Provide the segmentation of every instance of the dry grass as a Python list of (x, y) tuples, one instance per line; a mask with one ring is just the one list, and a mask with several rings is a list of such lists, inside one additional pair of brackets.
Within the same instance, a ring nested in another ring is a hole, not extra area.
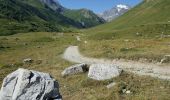
[[(76, 34), (72, 33), (66, 33), (62, 36), (58, 35), (58, 33), (39, 33), (35, 33), (19, 34), (11, 36), (4, 37), (0, 37), (0, 44), (5, 47), (11, 47), (9, 48), (2, 48), (0, 51), (0, 63), (1, 67), (0, 72), (0, 83), (2, 83), (2, 79), (8, 74), (15, 70), (19, 67), (50, 73), (55, 79), (59, 81), (60, 86), (60, 90), (64, 100), (122, 100), (146, 100), (150, 99), (155, 100), (165, 100), (170, 98), (170, 82), (165, 80), (160, 80), (145, 76), (137, 76), (131, 73), (123, 72), (121, 76), (117, 78), (101, 82), (88, 79), (87, 77), (87, 73), (76, 75), (69, 76), (65, 78), (61, 78), (61, 73), (64, 69), (73, 64), (63, 60), (61, 57), (66, 47), (70, 45), (81, 45), (84, 53), (88, 55), (97, 56), (104, 53), (108, 47), (113, 47), (119, 49), (125, 47), (124, 41), (120, 40), (113, 42), (116, 44), (113, 44), (109, 41), (101, 41), (97, 42), (93, 41), (88, 41), (88, 44), (85, 46), (89, 49), (86, 49), (84, 44), (81, 44), (74, 40)], [(22, 60), (25, 58), (31, 58), (35, 61), (29, 65), (22, 64)], [(109, 90), (105, 86), (114, 81), (118, 84)], [(131, 94), (127, 94), (121, 93), (122, 89), (126, 89), (131, 91)], [(141, 45), (145, 45), (144, 41), (141, 40)], [(42, 63), (37, 63), (38, 60), (42, 60)], [(103, 43), (107, 44), (105, 49), (104, 47)], [(96, 46), (101, 43), (103, 45)], [(95, 47), (92, 51), (92, 46)], [(119, 42), (123, 44), (118, 45)], [(129, 45), (133, 43), (130, 42)]]
[(93, 57), (112, 58), (110, 59), (119, 58), (123, 58), (133, 60), (148, 59), (145, 61), (150, 61), (160, 62), (164, 55), (169, 55), (170, 53), (170, 43), (168, 38), (166, 39), (122, 39), (104, 40), (89, 40), (87, 44), (81, 44), (80, 47), (82, 53), (89, 57)]

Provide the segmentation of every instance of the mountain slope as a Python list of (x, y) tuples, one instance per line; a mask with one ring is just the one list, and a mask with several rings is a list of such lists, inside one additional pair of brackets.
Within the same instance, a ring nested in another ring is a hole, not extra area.
[(81, 25), (70, 19), (64, 16), (57, 12), (55, 12), (47, 6), (45, 6), (40, 2), (37, 0), (22, 0), (24, 1), (18, 0), (1, 0), (0, 3), (0, 23), (1, 27), (0, 28), (1, 32), (0, 35), (5, 35), (14, 34), (20, 32), (39, 31), (63, 31), (63, 28), (66, 27), (74, 26), (77, 27), (81, 27)]
[(91, 11), (86, 9), (72, 10), (71, 10), (68, 9), (64, 11), (64, 16), (65, 16), (71, 19), (76, 21), (77, 22), (81, 23), (81, 25), (85, 28), (86, 28), (98, 25), (106, 22), (105, 21), (105, 20), (99, 17), (94, 13)]
[[(100, 24), (104, 22), (91, 22), (91, 18), (88, 22), (89, 19), (87, 18), (85, 25), (70, 17), (63, 14), (67, 9), (62, 6), (55, 0), (1, 0), (0, 3), (0, 26), (1, 24), (0, 31), (0, 35), (8, 35), (15, 34), (21, 32), (40, 31), (71, 31), (76, 28), (81, 28), (94, 26)], [(79, 18), (84, 19), (83, 15), (80, 15), (76, 17)], [(96, 14), (92, 14), (93, 17), (93, 15), (98, 18), (99, 17), (94, 15)], [(71, 13), (70, 14), (70, 15), (74, 13), (75, 12)], [(73, 10), (69, 10), (70, 12)]]
[[(137, 6), (126, 13), (124, 15), (109, 23), (92, 28), (88, 30), (86, 32), (88, 31), (88, 33), (92, 34), (93, 31), (95, 37), (98, 37), (95, 35), (98, 35), (100, 38), (101, 34), (104, 34), (109, 38), (110, 37), (111, 37), (110, 35), (116, 35), (121, 36), (119, 35), (126, 37), (126, 36), (128, 37), (132, 35), (135, 35), (135, 33), (143, 33), (143, 36), (153, 36), (162, 34), (162, 32), (165, 34), (169, 34), (170, 30), (170, 15), (169, 11), (170, 7), (170, 0), (145, 0)], [(107, 35), (107, 34), (111, 34), (109, 35)], [(97, 33), (102, 33), (100, 34)], [(94, 31), (95, 29), (95, 33)]]
[(75, 21), (76, 22), (81, 24), (83, 28), (87, 28), (95, 26), (101, 24), (105, 23), (105, 20), (102, 18), (101, 18), (98, 16), (93, 12), (87, 9), (80, 9), (74, 10), (68, 9), (64, 7), (61, 5), (60, 4), (57, 0), (40, 0), (40, 1), (48, 6), (55, 11), (56, 11), (68, 18), (69, 18)]
[(109, 22), (118, 17), (122, 15), (129, 10), (130, 10), (130, 7), (126, 5), (120, 4), (118, 5), (117, 5), (111, 9), (109, 10), (104, 11), (102, 14), (100, 14), (98, 15), (104, 19)]

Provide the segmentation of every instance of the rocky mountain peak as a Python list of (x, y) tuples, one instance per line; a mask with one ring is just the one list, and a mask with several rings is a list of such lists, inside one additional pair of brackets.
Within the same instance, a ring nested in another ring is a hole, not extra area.
[(122, 15), (130, 9), (131, 7), (128, 6), (123, 4), (119, 4), (115, 6), (109, 10), (107, 10), (100, 14), (98, 15), (107, 21), (109, 22)]

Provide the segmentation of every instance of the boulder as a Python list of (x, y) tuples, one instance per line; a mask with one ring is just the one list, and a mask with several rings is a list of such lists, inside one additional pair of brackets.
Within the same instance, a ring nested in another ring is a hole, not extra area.
[(89, 69), (88, 77), (95, 80), (105, 80), (113, 78), (119, 76), (122, 70), (117, 68), (119, 67), (118, 66), (111, 64), (92, 64)]
[(62, 98), (59, 92), (59, 87), (58, 82), (53, 79), (49, 74), (35, 71), (23, 69), (19, 69), (14, 72), (10, 74), (4, 79), (1, 90), (0, 91), (0, 100), (61, 100)]
[(87, 72), (88, 71), (88, 67), (87, 64), (78, 64), (74, 65), (65, 69), (62, 73), (61, 73), (63, 77), (66, 76), (80, 73)]

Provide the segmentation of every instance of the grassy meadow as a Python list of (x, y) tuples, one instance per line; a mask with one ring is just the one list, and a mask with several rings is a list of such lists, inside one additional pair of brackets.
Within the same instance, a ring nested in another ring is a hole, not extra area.
[[(23, 68), (35, 70), (49, 73), (59, 82), (60, 86), (60, 91), (62, 95), (64, 100), (104, 100), (102, 99), (109, 100), (113, 99), (118, 100), (149, 100), (147, 99), (154, 100), (158, 100), (162, 99), (167, 100), (169, 99), (170, 87), (170, 82), (165, 80), (161, 80), (153, 78), (146, 76), (138, 76), (128, 72), (123, 72), (120, 77), (105, 81), (100, 81), (102, 82), (92, 80), (87, 78), (87, 73), (69, 76), (64, 78), (61, 76), (61, 72), (67, 67), (73, 64), (62, 59), (62, 55), (65, 49), (70, 45), (74, 45), (85, 46), (90, 49), (95, 45), (101, 44), (103, 41), (97, 42), (99, 43), (95, 42), (89, 45), (90, 39), (87, 44), (80, 42), (76, 41), (76, 36), (82, 34), (78, 33), (56, 33), (39, 32), (35, 33), (21, 33), (9, 36), (1, 36), (0, 39), (0, 84), (2, 84), (3, 79), (5, 76), (18, 68)], [(26, 58), (30, 58), (34, 60), (32, 64), (23, 64), (22, 60)], [(116, 86), (113, 87), (108, 90), (105, 86), (112, 82), (117, 82)], [(93, 55), (92, 56), (98, 57), (97, 54), (102, 54), (98, 49), (94, 54), (94, 50), (89, 52)], [(131, 90), (131, 94), (126, 94), (121, 91), (124, 89)], [(122, 43), (119, 47), (125, 48), (124, 42), (119, 42), (123, 40), (118, 40), (114, 42)], [(84, 54), (89, 50), (81, 48)], [(108, 41), (103, 43), (109, 43), (109, 39)], [(108, 44), (109, 47), (112, 44)], [(106, 55), (102, 57), (107, 57)], [(104, 45), (99, 45), (102, 46)]]
[[(5, 76), (19, 68), (24, 68), (49, 73), (59, 82), (61, 95), (63, 96), (63, 100), (169, 100), (170, 96), (170, 80), (163, 80), (146, 76), (140, 76), (124, 71), (119, 77), (112, 79), (104, 81), (95, 81), (87, 78), (87, 73), (78, 74), (69, 76), (64, 78), (61, 76), (61, 72), (66, 68), (74, 64), (62, 59), (62, 55), (64, 51), (68, 46), (73, 45), (79, 46), (82, 54), (88, 57), (102, 58), (115, 59), (125, 59), (155, 63), (159, 63), (164, 56), (170, 54), (170, 15), (169, 11), (170, 7), (170, 0), (144, 0), (143, 2), (122, 16), (111, 22), (92, 28), (84, 30), (76, 30), (77, 33), (67, 33), (45, 32), (34, 32), (22, 33), (26, 31), (21, 31), (17, 34), (8, 36), (0, 36), (0, 86), (2, 83), (3, 79)], [(27, 64), (22, 63), (25, 58), (30, 58), (34, 60), (33, 63)], [(109, 89), (106, 88), (106, 85), (115, 81), (117, 85)], [(129, 94), (123, 93), (123, 89), (130, 90)], [(77, 41), (75, 36), (80, 36), (81, 41)], [(6, 22), (6, 20), (0, 20), (1, 23)], [(4, 25), (0, 30), (9, 25)], [(2, 30), (0, 34), (5, 35)], [(166, 65), (170, 65), (170, 62), (167, 62)]]

